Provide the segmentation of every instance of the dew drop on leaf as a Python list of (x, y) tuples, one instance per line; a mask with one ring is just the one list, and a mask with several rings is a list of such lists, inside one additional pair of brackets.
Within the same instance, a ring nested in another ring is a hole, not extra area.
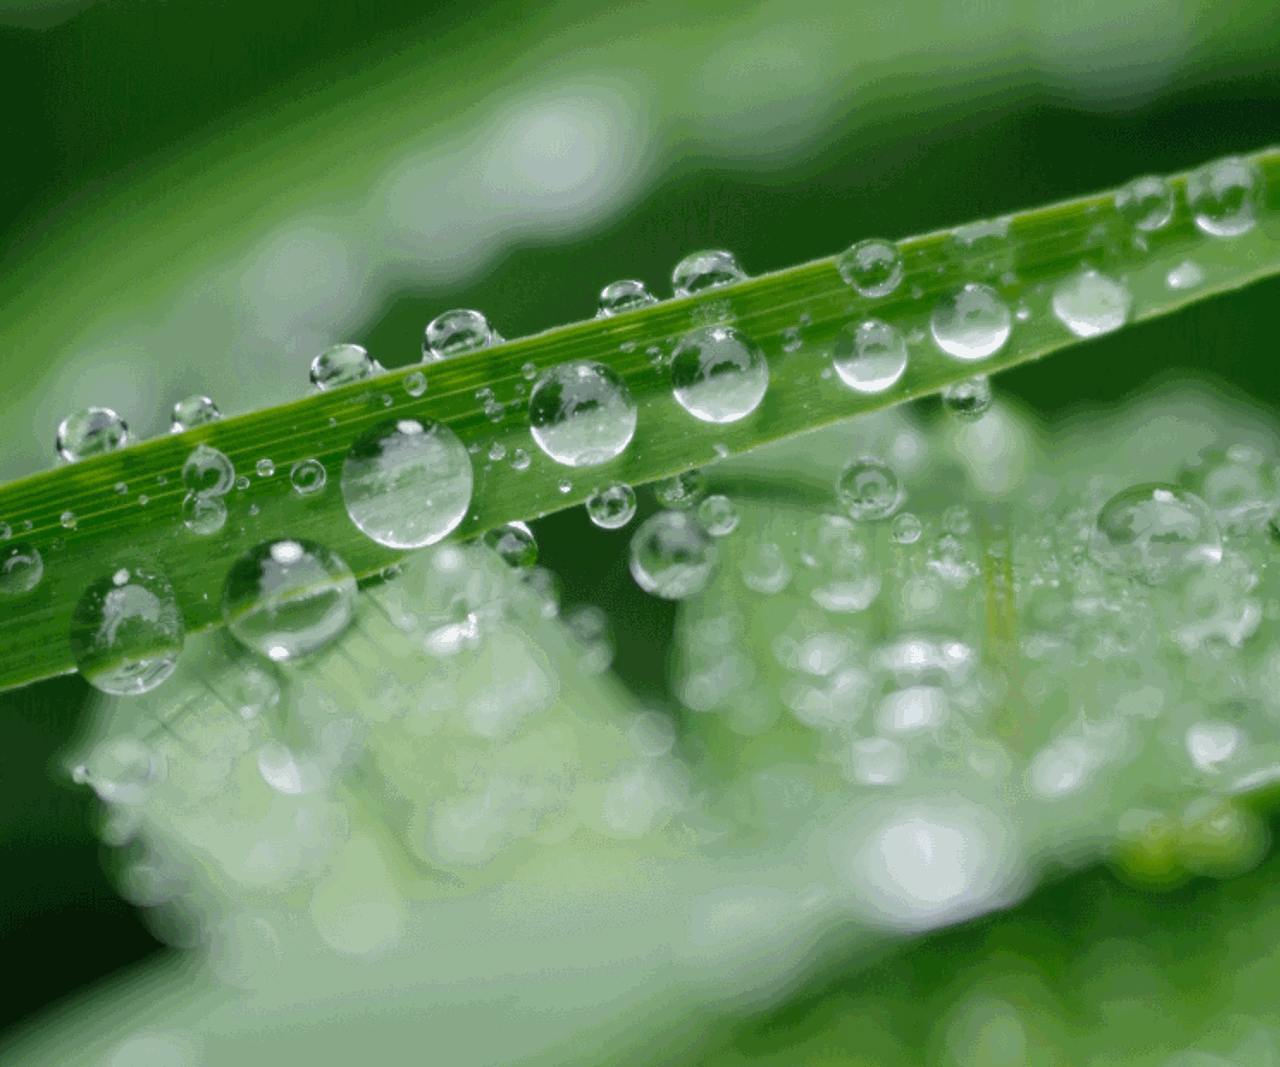
[(634, 280), (622, 280), (610, 284), (603, 289), (599, 296), (597, 317), (609, 317), (657, 303), (657, 298), (650, 293), (642, 281)]
[(128, 443), (128, 433), (127, 426), (123, 419), (111, 409), (99, 407), (90, 407), (66, 417), (58, 426), (56, 438), (56, 449), (60, 457), (68, 462), (73, 462), (120, 449)]
[(675, 510), (686, 510), (696, 506), (708, 492), (708, 482), (705, 474), (700, 468), (694, 468), (658, 482), (654, 485), (655, 497), (664, 508)]
[(290, 480), (294, 489), (299, 495), (308, 496), (321, 492), (326, 487), (327, 475), (324, 465), (317, 459), (312, 457), (300, 460), (293, 464), (290, 470)]
[(467, 309), (454, 309), (443, 313), (432, 320), (425, 329), (423, 347), (423, 362), (437, 361), (482, 349), (502, 342), (503, 338), (495, 332), (486, 317), (478, 311)]
[(1113, 205), (1128, 225), (1144, 233), (1156, 231), (1167, 225), (1172, 216), (1174, 204), (1173, 189), (1165, 179), (1157, 176), (1143, 176), (1132, 180), (1116, 192)]
[(1055, 287), (1052, 298), (1053, 313), (1074, 335), (1085, 338), (1116, 331), (1128, 320), (1132, 304), (1132, 295), (1125, 285), (1095, 270), (1087, 269), (1066, 278)]
[(682, 259), (673, 270), (672, 283), (675, 296), (683, 297), (732, 284), (744, 280), (747, 276), (732, 253), (724, 250), (706, 250), (693, 253)]
[(902, 493), (898, 478), (889, 466), (876, 457), (854, 457), (841, 471), (836, 482), (836, 496), (853, 520), (864, 522), (884, 519), (893, 513), (901, 502)]
[(648, 518), (633, 534), (630, 544), (630, 570), (637, 584), (646, 592), (663, 599), (676, 600), (689, 598), (706, 587), (717, 559), (716, 545), (698, 522), (685, 512), (662, 511)]
[(722, 537), (731, 533), (737, 528), (740, 518), (737, 510), (731, 499), (721, 494), (716, 494), (706, 498), (698, 505), (697, 517), (709, 534), (716, 537)]
[(339, 344), (326, 349), (314, 358), (310, 366), (310, 380), (318, 390), (328, 390), (372, 377), (381, 369), (362, 346), (351, 344)]
[(687, 412), (702, 421), (719, 424), (737, 421), (757, 410), (766, 393), (769, 380), (769, 367), (763, 352), (755, 342), (734, 327), (714, 326), (695, 330), (683, 337), (671, 356), (670, 371), (675, 399)]
[(993, 396), (989, 378), (985, 375), (978, 375), (963, 382), (955, 383), (944, 388), (942, 395), (943, 407), (954, 416), (965, 421), (975, 421), (983, 416), (990, 408)]
[(196, 394), (175, 403), (172, 410), (171, 423), (171, 433), (178, 433), (216, 421), (221, 418), (221, 412), (211, 398)]
[(878, 394), (894, 385), (904, 374), (908, 361), (907, 344), (901, 332), (893, 325), (872, 319), (844, 327), (838, 334), (832, 348), (833, 364), (840, 379), (848, 388), (863, 394)]
[(204, 444), (198, 444), (184, 462), (181, 474), (183, 484), (189, 492), (200, 495), (217, 496), (225, 495), (236, 484), (234, 467), (229, 457), (217, 449)]
[(605, 529), (617, 529), (623, 527), (634, 517), (637, 507), (636, 495), (631, 486), (620, 482), (613, 482), (606, 486), (595, 489), (587, 500), (585, 505), (589, 517), (596, 526)]
[(1256, 163), (1237, 157), (1229, 157), (1208, 164), (1191, 173), (1187, 178), (1186, 195), (1196, 226), (1203, 232), (1215, 237), (1234, 237), (1249, 231), (1256, 223), (1264, 183)]
[(525, 522), (515, 521), (489, 530), (483, 536), (484, 543), (495, 552), (508, 566), (520, 569), (532, 567), (537, 563), (538, 548), (534, 534)]
[(25, 541), (10, 541), (6, 539), (0, 546), (0, 595), (9, 596), (16, 596), (24, 594), (35, 588), (43, 575), (43, 560), (38, 550)]
[(959, 359), (974, 360), (985, 358), (1000, 350), (1008, 340), (1012, 326), (1012, 317), (1008, 306), (994, 289), (982, 283), (968, 283), (939, 302), (931, 311), (930, 326), (934, 341), (941, 350)]
[(592, 466), (612, 460), (623, 452), (633, 437), (638, 419), (638, 407), (624, 381), (614, 370), (600, 363), (583, 360), (562, 364), (543, 372), (530, 392), (528, 417), (533, 438), (543, 452), (556, 462), (573, 467)]
[(903, 277), (904, 269), (901, 254), (895, 244), (880, 239), (866, 239), (855, 244), (836, 258), (836, 267), (844, 281), (851, 286), (863, 297), (876, 298), (887, 296), (897, 288)]
[(1222, 558), (1221, 536), (1212, 512), (1200, 498), (1172, 484), (1142, 483), (1116, 493), (1100, 510), (1091, 537), (1089, 549), (1093, 558), (1106, 569), (1129, 574), (1148, 584), (1159, 584), (1191, 566), (1219, 563)]
[(194, 534), (201, 536), (208, 536), (220, 531), (225, 524), (227, 516), (226, 504), (222, 497), (209, 494), (186, 493), (181, 508), (182, 519), (185, 527)]

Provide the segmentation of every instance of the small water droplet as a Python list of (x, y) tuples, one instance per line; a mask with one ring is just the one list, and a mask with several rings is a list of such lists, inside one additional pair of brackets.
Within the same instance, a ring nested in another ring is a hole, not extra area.
[(113, 487), (115, 492), (121, 495), (127, 495), (128, 491), (128, 484), (122, 481), (117, 481)]
[(1166, 283), (1169, 288), (1176, 290), (1185, 290), (1193, 288), (1202, 283), (1204, 279), (1204, 271), (1199, 265), (1190, 260), (1184, 260), (1181, 264), (1171, 269), (1166, 276)]
[(412, 371), (402, 379), (402, 385), (406, 393), (413, 398), (421, 397), (427, 389), (427, 381), (425, 375), (420, 371)]
[(184, 525), (190, 531), (200, 536), (207, 536), (218, 532), (225, 524), (228, 512), (223, 497), (205, 494), (187, 493), (182, 503), (181, 512)]
[(634, 280), (622, 280), (610, 284), (603, 289), (599, 296), (597, 317), (608, 317), (657, 303), (657, 299), (647, 289), (642, 281)]
[(1161, 483), (1144, 483), (1127, 488), (1114, 496), (1100, 509), (1088, 548), (1094, 559), (1107, 569), (1130, 574), (1149, 584), (1160, 584), (1188, 566), (1219, 563), (1222, 558), (1221, 536), (1212, 512), (1200, 498), (1174, 485)]
[(250, 485), (250, 478), (246, 475), (241, 475), (235, 478), (234, 486), (237, 490), (242, 492), (248, 489)]
[(6, 541), (0, 547), (0, 594), (8, 596), (16, 596), (24, 594), (34, 589), (41, 579), (43, 572), (43, 562), (40, 552), (25, 541)]
[(1015, 312), (1015, 316), (1018, 321), (1024, 322), (1030, 319), (1032, 313), (1030, 308), (1024, 303), (1020, 303), (1017, 307)]
[(887, 296), (897, 288), (903, 277), (904, 269), (901, 254), (895, 244), (877, 239), (868, 239), (856, 243), (836, 258), (836, 267), (842, 278), (863, 297), (876, 298)]
[(1171, 219), (1174, 205), (1173, 190), (1166, 180), (1157, 176), (1144, 176), (1132, 180), (1115, 193), (1114, 206), (1129, 226), (1143, 232), (1152, 232), (1163, 228)]
[(173, 405), (171, 420), (171, 433), (178, 433), (216, 421), (221, 418), (221, 412), (210, 397), (196, 394), (179, 401)]
[(423, 361), (436, 361), (482, 349), (503, 341), (481, 312), (468, 309), (454, 309), (443, 313), (432, 320), (425, 329), (423, 347)]
[(314, 387), (320, 390), (327, 390), (372, 377), (381, 369), (362, 346), (351, 344), (339, 344), (326, 349), (313, 359), (310, 366), (310, 379)]
[(491, 422), (496, 423), (501, 421), (505, 415), (505, 406), (496, 400), (490, 399), (484, 404), (484, 412)]
[(993, 394), (988, 375), (977, 375), (963, 382), (955, 383), (944, 388), (942, 398), (945, 409), (954, 416), (966, 421), (977, 421), (991, 408)]
[(854, 458), (843, 468), (836, 481), (836, 495), (851, 517), (858, 521), (873, 521), (886, 518), (894, 512), (901, 503), (902, 493), (897, 476), (889, 466), (875, 457), (863, 456)]
[(327, 473), (323, 464), (317, 458), (305, 458), (294, 463), (290, 471), (290, 481), (295, 491), (301, 495), (308, 496), (321, 492), (325, 488), (327, 480)]
[(738, 512), (732, 501), (726, 495), (716, 494), (705, 498), (698, 507), (698, 518), (708, 533), (716, 537), (726, 536), (736, 529), (740, 520)]
[(60, 522), (63, 527), (67, 529), (75, 529), (77, 526), (77, 519), (73, 511), (67, 510), (60, 514)]
[(942, 527), (948, 533), (957, 537), (962, 536), (970, 532), (972, 525), (972, 517), (968, 508), (964, 504), (951, 505), (944, 511), (942, 517)]
[(572, 491), (573, 485), (572, 481), (567, 478), (561, 478), (557, 484), (558, 490), (563, 494), (567, 494)]
[(148, 564), (135, 563), (124, 569), (125, 581), (119, 583), (120, 569), (89, 584), (73, 611), (68, 644), (82, 676), (99, 690), (114, 695), (136, 695), (151, 691), (167, 679), (176, 666), (184, 641), (184, 626), (174, 590), (164, 574)]
[(702, 470), (694, 468), (660, 481), (654, 485), (655, 497), (664, 508), (675, 510), (687, 510), (697, 505), (705, 496), (708, 490), (707, 478)]
[(783, 331), (781, 337), (783, 350), (788, 353), (796, 351), (801, 347), (802, 341), (801, 330), (797, 327), (789, 327)]
[(391, 548), (418, 548), (438, 542), (460, 524), (470, 506), (475, 479), (467, 449), (449, 428), (431, 420), (406, 418), (385, 422), (369, 430), (354, 442), (344, 461), (339, 485), (348, 515), (361, 531), (378, 543)]
[(590, 519), (596, 526), (606, 529), (618, 529), (627, 524), (634, 517), (637, 507), (636, 495), (631, 486), (620, 482), (613, 482), (606, 486), (594, 490), (585, 505)]
[(1095, 270), (1087, 269), (1066, 278), (1054, 288), (1052, 306), (1055, 315), (1075, 336), (1092, 337), (1119, 329), (1127, 321), (1132, 303), (1132, 295), (1124, 285)]
[(488, 457), (491, 462), (499, 462), (505, 458), (507, 454), (507, 450), (505, 444), (500, 441), (495, 441), (490, 447), (488, 451)]
[(518, 447), (513, 450), (510, 464), (513, 469), (517, 471), (523, 471), (528, 469), (531, 463), (531, 458), (527, 450)]
[(543, 452), (556, 462), (573, 467), (592, 466), (612, 460), (624, 451), (634, 435), (638, 417), (638, 407), (623, 379), (608, 366), (584, 360), (566, 363), (549, 369), (539, 377), (530, 394), (528, 416), (533, 438)]
[(121, 417), (109, 408), (91, 407), (67, 416), (57, 427), (56, 450), (60, 457), (68, 462), (74, 462), (122, 448), (128, 443), (127, 425)]
[(733, 327), (715, 326), (694, 330), (681, 339), (672, 356), (670, 372), (675, 398), (685, 410), (701, 421), (720, 424), (741, 420), (756, 410), (765, 396), (769, 380), (769, 367), (763, 352), (754, 341)]
[(833, 365), (842, 382), (849, 388), (862, 394), (875, 394), (888, 389), (900, 379), (906, 370), (908, 359), (906, 342), (899, 330), (892, 325), (870, 318), (856, 325), (847, 325), (838, 334), (833, 345)]
[(730, 449), (724, 443), (718, 442), (712, 445), (713, 450), (718, 458), (723, 459), (727, 458), (730, 454)]
[(724, 250), (705, 250), (690, 254), (681, 260), (673, 270), (672, 283), (675, 297), (683, 297), (721, 287), (745, 280), (747, 276), (732, 253)]
[(933, 339), (941, 350), (959, 359), (974, 360), (985, 358), (1000, 350), (1011, 334), (1012, 319), (1008, 306), (993, 288), (980, 283), (969, 283), (940, 301), (932, 310), (930, 324)]
[(276, 662), (293, 662), (326, 648), (345, 630), (354, 615), (356, 578), (341, 558), (323, 546), (310, 541), (283, 539), (263, 543), (243, 555), (230, 569), (223, 589), (222, 614), (231, 634), (246, 647)]
[(538, 547), (533, 533), (525, 522), (517, 522), (508, 523), (488, 531), (483, 536), (484, 543), (498, 554), (506, 564), (514, 568), (528, 568), (536, 565), (538, 554)]
[(912, 544), (918, 541), (922, 535), (922, 524), (918, 517), (910, 512), (902, 512), (894, 517), (890, 530), (892, 539), (899, 544)]
[(630, 570), (637, 584), (646, 592), (663, 599), (675, 600), (689, 598), (705, 588), (716, 562), (717, 552), (715, 544), (698, 522), (684, 512), (661, 511), (644, 522), (633, 535), (630, 544)]
[(138, 498), (138, 502), (140, 506), (146, 506), (149, 502), (149, 496), (146, 494), (139, 494)]
[(229, 492), (235, 482), (235, 472), (231, 460), (221, 451), (205, 444), (198, 444), (185, 461), (181, 473), (183, 484), (189, 492), (207, 496), (221, 496)]
[(1186, 196), (1196, 225), (1203, 233), (1218, 237), (1234, 237), (1249, 231), (1256, 223), (1263, 186), (1261, 174), (1255, 163), (1238, 157), (1228, 157), (1202, 166), (1187, 177)]
[(527, 381), (531, 381), (536, 378), (538, 373), (536, 365), (531, 362), (527, 362), (521, 366), (521, 371), (523, 378)]
[(257, 460), (255, 466), (255, 470), (258, 476), (262, 478), (272, 477), (275, 472), (275, 467), (273, 461), (268, 458), (264, 457)]

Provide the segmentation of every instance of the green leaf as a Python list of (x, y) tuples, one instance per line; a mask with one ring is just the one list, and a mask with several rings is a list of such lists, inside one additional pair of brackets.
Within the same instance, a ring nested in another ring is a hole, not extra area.
[[(427, 367), (429, 389), (418, 399), (404, 391), (404, 370), (19, 480), (0, 489), (0, 520), (43, 555), (44, 576), (34, 591), (6, 603), (0, 623), (0, 690), (74, 669), (67, 637), (71, 613), (86, 587), (124, 557), (142, 555), (155, 561), (170, 577), (189, 633), (219, 625), (219, 591), (232, 560), (263, 539), (299, 534), (328, 545), (363, 578), (377, 573), (401, 556), (364, 538), (344, 513), (338, 483), (343, 459), (354, 440), (378, 422), (399, 417), (427, 417), (446, 424), (472, 449), (477, 483), (470, 512), (453, 536), (468, 539), (509, 520), (529, 519), (584, 502), (596, 486), (615, 480), (641, 484), (859, 414), (929, 394), (980, 372), (989, 374), (1082, 342), (1050, 309), (1054, 288), (1085, 264), (1121, 282), (1132, 296), (1131, 321), (1143, 321), (1280, 271), (1279, 149), (1248, 156), (1258, 167), (1265, 199), (1257, 225), (1231, 239), (1204, 235), (1186, 207), (1186, 174), (1170, 178), (1177, 206), (1169, 224), (1147, 235), (1127, 230), (1110, 192), (1020, 213), (976, 233), (997, 234), (989, 251), (978, 241), (967, 254), (950, 231), (900, 241), (906, 275), (893, 293), (877, 300), (861, 297), (843, 281), (830, 258), (616, 317), (574, 324)], [(560, 467), (536, 450), (524, 419), (525, 365), (544, 369), (579, 358), (604, 362), (624, 378), (640, 406), (639, 426), (630, 447), (617, 460), (585, 470)], [(754, 415), (727, 426), (708, 426), (693, 419), (673, 399), (666, 370), (651, 358), (655, 348), (664, 355), (690, 327), (728, 321), (760, 344), (770, 361), (770, 390)], [(1011, 308), (1023, 309), (1004, 348), (978, 363), (955, 360), (927, 342), (931, 309), (950, 289), (973, 280), (993, 284)], [(840, 329), (869, 315), (892, 324), (915, 342), (906, 372), (893, 388), (869, 397), (848, 391), (828, 372), (830, 347)], [(191, 534), (180, 522), (182, 463), (199, 441), (224, 451), (243, 475), (269, 457), (276, 473), (230, 495), (228, 524), (211, 538)], [(318, 458), (328, 473), (327, 490), (304, 498), (291, 490), (288, 473), (293, 463)], [(494, 423), (479, 394), (487, 388), (505, 409)], [(509, 459), (521, 447), (533, 457), (528, 470), (516, 470)], [(801, 345), (787, 352), (793, 330), (800, 330)], [(60, 519), (68, 511), (75, 517), (70, 529)]]

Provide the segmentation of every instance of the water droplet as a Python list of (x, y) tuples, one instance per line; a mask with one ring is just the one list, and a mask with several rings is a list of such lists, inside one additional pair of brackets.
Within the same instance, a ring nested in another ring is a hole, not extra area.
[(793, 352), (797, 350), (801, 347), (802, 341), (801, 331), (796, 327), (789, 327), (783, 331), (781, 337), (782, 343), (782, 347), (785, 352)]
[(43, 573), (43, 562), (40, 553), (33, 546), (23, 541), (11, 542), (7, 540), (0, 547), (0, 594), (15, 596), (27, 593), (39, 583)]
[(128, 433), (126, 424), (122, 418), (109, 408), (91, 407), (67, 416), (58, 426), (56, 438), (56, 450), (65, 461), (73, 462), (122, 448), (128, 443)]
[(317, 458), (308, 458), (295, 462), (290, 471), (290, 480), (295, 491), (300, 495), (307, 496), (321, 492), (325, 488), (327, 480), (327, 473), (323, 464)]
[(637, 584), (646, 592), (664, 599), (685, 599), (701, 591), (709, 580), (717, 558), (716, 546), (700, 524), (685, 512), (661, 511), (644, 522), (633, 535), (630, 544), (630, 570)]
[(262, 478), (272, 477), (275, 472), (275, 467), (273, 461), (268, 458), (264, 457), (257, 460), (255, 466), (255, 470), (258, 476)]
[(471, 504), (474, 480), (470, 457), (464, 445), (448, 427), (428, 419), (404, 419), (383, 422), (355, 440), (344, 461), (339, 485), (349, 517), (362, 532), (378, 543), (391, 548), (418, 548), (438, 542), (460, 524)]
[(698, 504), (708, 492), (707, 479), (702, 470), (695, 468), (680, 473), (656, 483), (654, 487), (655, 497), (663, 507), (673, 510), (687, 510)]
[(902, 512), (894, 517), (890, 530), (892, 539), (899, 544), (913, 544), (919, 540), (922, 534), (922, 524), (918, 517), (910, 512)]
[(1228, 157), (1203, 166), (1188, 176), (1186, 187), (1187, 200), (1197, 227), (1206, 234), (1219, 237), (1235, 237), (1250, 230), (1256, 223), (1263, 182), (1256, 164), (1237, 157)]
[(499, 462), (505, 458), (507, 454), (506, 445), (502, 442), (498, 441), (491, 444), (488, 453), (488, 457), (491, 462)]
[(529, 400), (529, 421), (534, 441), (554, 461), (572, 467), (592, 466), (609, 461), (624, 451), (634, 435), (638, 416), (637, 405), (621, 376), (603, 364), (584, 360), (562, 364), (543, 372), (532, 389)]
[(427, 379), (421, 371), (412, 371), (402, 379), (402, 385), (405, 391), (410, 397), (417, 398), (423, 396), (427, 388)]
[(77, 519), (73, 511), (68, 510), (61, 513), (60, 518), (60, 522), (63, 527), (67, 529), (75, 529), (77, 526)]
[(138, 695), (156, 688), (173, 672), (184, 643), (184, 625), (173, 588), (164, 574), (147, 564), (133, 563), (91, 583), (73, 610), (69, 635), (70, 648), (82, 676), (99, 690), (114, 695)]
[(115, 492), (121, 495), (126, 495), (128, 492), (128, 484), (122, 481), (118, 481), (113, 487)]
[(1151, 232), (1163, 228), (1171, 219), (1174, 205), (1173, 190), (1166, 180), (1157, 176), (1144, 176), (1132, 180), (1116, 192), (1113, 205), (1129, 226), (1143, 232)]
[(189, 492), (200, 495), (217, 496), (225, 495), (236, 484), (234, 467), (230, 459), (223, 452), (204, 444), (198, 444), (184, 462), (181, 475), (183, 483)]
[(889, 466), (874, 457), (856, 457), (844, 467), (836, 481), (836, 496), (852, 518), (858, 521), (872, 521), (886, 518), (894, 512), (901, 502), (902, 494), (897, 476)]
[(138, 502), (140, 506), (146, 506), (149, 502), (149, 498), (147, 494), (139, 494), (138, 498)]
[(770, 595), (780, 592), (791, 582), (792, 571), (780, 546), (771, 541), (755, 541), (748, 547), (739, 565), (744, 584), (754, 591)]
[(156, 478), (156, 484), (159, 486), (163, 486), (167, 485), (168, 479), (164, 474), (159, 474)]
[(313, 359), (310, 366), (310, 380), (317, 389), (328, 390), (372, 377), (381, 369), (362, 346), (351, 344), (339, 344), (326, 349)]
[(740, 521), (738, 512), (732, 501), (726, 496), (716, 493), (702, 501), (698, 508), (698, 518), (708, 533), (716, 537), (726, 536), (736, 529)]
[(423, 361), (435, 361), (479, 350), (502, 342), (503, 338), (494, 331), (485, 316), (478, 311), (466, 309), (454, 309), (443, 313), (432, 320), (425, 329), (423, 348)]
[(852, 390), (865, 394), (874, 394), (886, 390), (901, 378), (907, 367), (908, 355), (905, 339), (896, 327), (871, 318), (856, 325), (849, 324), (839, 332), (833, 345), (833, 365), (842, 382)]
[(976, 360), (990, 356), (1002, 348), (1011, 334), (1012, 320), (1008, 306), (993, 288), (980, 283), (969, 283), (939, 302), (932, 310), (930, 324), (933, 339), (941, 350), (959, 359)]
[(171, 433), (177, 433), (216, 421), (221, 418), (221, 412), (209, 397), (201, 395), (193, 395), (175, 403), (172, 410), (171, 425)]
[(589, 517), (596, 526), (605, 529), (617, 529), (623, 527), (634, 517), (637, 507), (636, 495), (631, 486), (620, 482), (614, 482), (604, 487), (595, 489), (586, 502), (586, 509)]
[(802, 532), (801, 560), (809, 572), (813, 585), (810, 591), (810, 599), (826, 610), (841, 613), (855, 613), (865, 610), (876, 599), (881, 587), (881, 579), (872, 569), (870, 553), (865, 536), (848, 518), (832, 515), (821, 515), (806, 524)]
[(8, 540), (12, 535), (12, 528), (6, 523), (0, 521), (0, 542)]
[(1218, 563), (1222, 558), (1221, 536), (1212, 512), (1200, 498), (1172, 484), (1144, 483), (1125, 489), (1108, 500), (1099, 513), (1090, 542), (1090, 555), (1106, 569), (1130, 574), (1149, 584), (1159, 584), (1189, 566)]
[(225, 524), (227, 513), (226, 505), (222, 497), (206, 494), (187, 493), (184, 499), (181, 510), (184, 526), (193, 533), (203, 537), (219, 532)]
[(1166, 283), (1169, 288), (1176, 290), (1185, 290), (1193, 288), (1203, 282), (1205, 276), (1202, 267), (1190, 260), (1184, 260), (1181, 264), (1171, 269), (1166, 276)]
[(755, 411), (765, 396), (769, 379), (769, 367), (763, 352), (749, 337), (732, 327), (716, 326), (698, 329), (686, 335), (676, 347), (671, 360), (671, 377), (675, 398), (685, 410), (701, 421), (721, 424), (740, 420)]
[(230, 569), (223, 589), (222, 614), (231, 634), (245, 646), (276, 662), (293, 662), (326, 648), (344, 631), (353, 618), (357, 584), (353, 574), (342, 559), (323, 546), (309, 541), (282, 539), (261, 544), (243, 555)]
[(1055, 316), (1077, 337), (1090, 337), (1118, 330), (1128, 319), (1133, 297), (1124, 285), (1093, 269), (1086, 269), (1061, 281), (1053, 292), (1052, 305)]
[(621, 280), (606, 286), (601, 292), (599, 297), (597, 317), (609, 317), (657, 303), (657, 299), (647, 289), (642, 281), (634, 280)]
[(878, 298), (891, 294), (901, 282), (904, 271), (901, 254), (895, 244), (883, 240), (867, 239), (855, 244), (836, 258), (836, 267), (842, 278), (863, 297)]
[(513, 450), (511, 460), (511, 467), (517, 471), (523, 471), (528, 469), (531, 463), (531, 458), (528, 452), (522, 448), (518, 447)]
[(536, 378), (538, 373), (536, 365), (531, 362), (527, 362), (521, 366), (521, 374), (525, 380), (530, 381)]
[(958, 259), (962, 270), (971, 275), (994, 277), (1012, 271), (1014, 265), (1013, 246), (1009, 232), (1011, 220), (1007, 217), (991, 220), (984, 220), (956, 227), (951, 234), (950, 245), (953, 255)]
[(972, 525), (972, 514), (964, 504), (956, 504), (945, 509), (942, 516), (942, 526), (946, 532), (958, 537), (970, 532)]
[(573, 485), (572, 481), (567, 478), (561, 478), (557, 484), (558, 490), (563, 494), (567, 494), (572, 491)]
[(732, 253), (724, 250), (707, 250), (689, 254), (677, 264), (672, 275), (672, 285), (676, 297), (683, 297), (732, 284), (748, 278)]
[(514, 568), (526, 568), (534, 566), (537, 562), (538, 548), (534, 534), (524, 522), (517, 521), (505, 524), (486, 532), (483, 537), (484, 543), (498, 554), (506, 564)]
[(965, 421), (977, 421), (991, 408), (993, 394), (989, 378), (985, 375), (978, 375), (963, 382), (955, 383), (944, 388), (942, 395), (944, 407), (954, 416)]

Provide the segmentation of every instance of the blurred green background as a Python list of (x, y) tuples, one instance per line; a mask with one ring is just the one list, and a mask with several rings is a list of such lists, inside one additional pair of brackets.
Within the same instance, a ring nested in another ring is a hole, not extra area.
[[(7, 165), (0, 169), (0, 401), (6, 416), (0, 479), (51, 466), (55, 423), (90, 402), (116, 407), (141, 437), (165, 432), (169, 404), (187, 392), (209, 392), (229, 414), (302, 394), (310, 356), (330, 342), (361, 342), (388, 368), (417, 360), (423, 324), (449, 306), (478, 307), (510, 338), (591, 316), (597, 290), (617, 277), (641, 277), (664, 297), (673, 263), (696, 247), (729, 247), (752, 274), (827, 255), (866, 235), (896, 238), (1116, 185), (1139, 173), (1165, 173), (1280, 141), (1280, 22), (1271, 3), (1120, 0), (1102, 6), (1013, 0), (973, 3), (689, 2), (436, 5), (392, 0), (44, 3), (0, 3), (0, 70)], [(0, 1030), (163, 946), (111, 886), (93, 830), (90, 797), (55, 778), (51, 759), (74, 732), (86, 687), (74, 676), (0, 696), (6, 743), (0, 747), (0, 939), (19, 981), (0, 1011)], [(1272, 405), (1280, 401), (1275, 344), (1280, 282), (1271, 281), (1001, 376), (999, 389), (1048, 417), (1079, 403), (1120, 401), (1156, 374), (1194, 368)], [(608, 606), (619, 646), (615, 668), (631, 688), (661, 701), (672, 608), (636, 592), (621, 562), (626, 533), (603, 534), (576, 510), (538, 523), (542, 561), (562, 575), (565, 604), (588, 600)], [(1167, 902), (1172, 914), (1212, 906), (1212, 889)], [(1052, 910), (1058, 897), (1041, 894), (1019, 911)]]

